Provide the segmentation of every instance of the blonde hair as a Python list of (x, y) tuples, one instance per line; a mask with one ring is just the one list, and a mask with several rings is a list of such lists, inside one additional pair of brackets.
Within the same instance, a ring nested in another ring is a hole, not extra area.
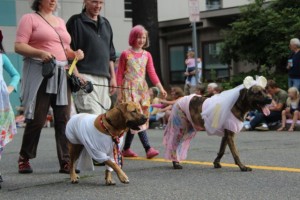
[(189, 51), (187, 54), (188, 57), (194, 58), (195, 57), (195, 53), (193, 51)]
[[(288, 92), (292, 92), (296, 94), (296, 100), (295, 103), (296, 101), (298, 105), (299, 103), (300, 98), (299, 91), (296, 87), (292, 87), (288, 89)], [(290, 107), (291, 105), (292, 100), (289, 96), (286, 102), (287, 106)]]

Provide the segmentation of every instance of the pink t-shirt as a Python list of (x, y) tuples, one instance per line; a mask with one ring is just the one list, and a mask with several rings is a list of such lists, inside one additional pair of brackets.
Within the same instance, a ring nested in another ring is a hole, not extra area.
[[(16, 35), (16, 42), (25, 43), (37, 49), (43, 50), (49, 52), (56, 57), (56, 59), (61, 61), (66, 60), (66, 57), (58, 35), (54, 30), (42, 17), (35, 13), (30, 13), (22, 16), (20, 20)], [(67, 32), (64, 20), (58, 17), (56, 17), (60, 25), (54, 27), (59, 34), (63, 42), (64, 48), (70, 48), (71, 38), (68, 32)]]
[[(131, 51), (131, 52), (134, 56), (134, 58), (140, 58), (143, 54), (143, 52), (139, 53), (134, 52), (130, 50), (126, 50), (126, 51), (123, 51), (120, 57), (119, 62), (118, 70), (117, 75), (117, 84), (118, 86), (122, 85), (122, 83), (124, 75), (126, 69), (127, 57), (128, 52), (127, 51)], [(152, 57), (150, 53), (148, 52), (146, 52), (146, 56), (148, 57), (146, 68), (147, 73), (153, 85), (160, 83), (160, 81), (156, 73), (154, 66)]]

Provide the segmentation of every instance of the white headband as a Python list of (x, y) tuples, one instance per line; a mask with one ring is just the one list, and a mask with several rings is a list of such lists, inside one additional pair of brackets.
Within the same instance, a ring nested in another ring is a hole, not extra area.
[(244, 79), (243, 84), (246, 89), (248, 89), (253, 86), (256, 85), (260, 86), (264, 88), (266, 87), (267, 83), (267, 79), (263, 76), (256, 76), (256, 80), (254, 80), (252, 76), (248, 76)]

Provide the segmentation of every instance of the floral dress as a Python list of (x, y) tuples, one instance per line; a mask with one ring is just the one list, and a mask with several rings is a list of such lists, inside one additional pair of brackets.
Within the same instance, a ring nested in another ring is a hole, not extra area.
[(7, 86), (3, 78), (3, 63), (2, 54), (0, 54), (0, 160), (4, 148), (6, 144), (10, 142), (13, 138), (13, 137), (17, 132), (14, 113), (10, 104), (9, 94), (7, 88)]
[[(143, 51), (142, 56), (136, 59), (132, 51), (128, 50), (127, 53), (127, 57), (126, 68), (124, 74), (122, 85), (123, 88), (129, 88), (127, 89), (122, 90), (122, 102), (125, 102), (132, 101), (140, 104), (142, 113), (148, 117), (149, 117), (150, 100), (150, 96), (148, 92), (148, 86), (145, 78), (146, 74), (146, 66), (148, 61), (148, 57), (147, 56), (146, 51)], [(143, 127), (144, 131), (147, 127)]]

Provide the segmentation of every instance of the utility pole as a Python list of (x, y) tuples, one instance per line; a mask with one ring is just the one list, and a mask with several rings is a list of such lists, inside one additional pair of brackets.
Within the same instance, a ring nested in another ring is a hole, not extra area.
[[(195, 65), (196, 73), (197, 74), (195, 74), (197, 82), (200, 80), (201, 82), (202, 77), (199, 77), (199, 70), (203, 70), (202, 69), (198, 69), (198, 53), (197, 36), (196, 23), (200, 21), (200, 15), (199, 4), (199, 0), (190, 0), (188, 1), (189, 9), (189, 19), (192, 24), (192, 42), (195, 55), (195, 61), (196, 67)], [(202, 76), (202, 71), (201, 74)]]

